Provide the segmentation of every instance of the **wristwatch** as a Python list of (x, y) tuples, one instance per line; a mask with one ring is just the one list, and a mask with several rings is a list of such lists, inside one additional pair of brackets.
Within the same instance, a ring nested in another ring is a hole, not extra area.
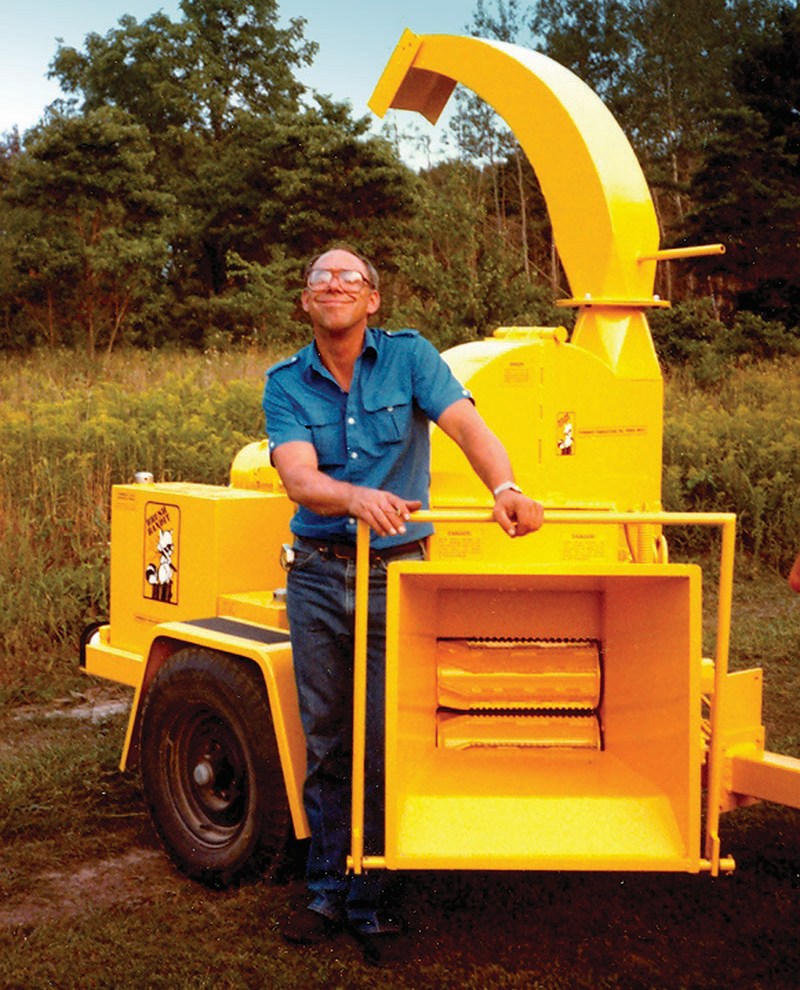
[(495, 488), (492, 493), (496, 500), (504, 491), (512, 490), (518, 493), (522, 494), (522, 490), (514, 481), (509, 480), (502, 483)]

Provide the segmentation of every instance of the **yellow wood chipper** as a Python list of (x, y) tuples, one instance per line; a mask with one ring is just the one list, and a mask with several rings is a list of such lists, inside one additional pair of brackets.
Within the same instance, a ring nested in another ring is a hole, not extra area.
[[(363, 790), (367, 528), (359, 527), (353, 747), (352, 869), (441, 869), (729, 871), (736, 865), (720, 851), (719, 816), (760, 798), (800, 807), (800, 761), (767, 752), (761, 720), (761, 670), (727, 671), (736, 519), (731, 514), (665, 514), (661, 504), (663, 388), (646, 314), (664, 303), (652, 294), (658, 260), (721, 251), (719, 246), (659, 251), (656, 214), (645, 180), (627, 139), (599, 98), (569, 71), (541, 55), (516, 46), (466, 37), (418, 36), (406, 31), (375, 89), (371, 105), (380, 116), (390, 107), (419, 111), (434, 123), (458, 81), (488, 101), (509, 124), (538, 175), (572, 297), (560, 302), (578, 310), (571, 337), (563, 327), (504, 327), (485, 340), (455, 347), (444, 355), (512, 456), (518, 482), (547, 507), (544, 527), (524, 540), (509, 540), (491, 521), (490, 500), (457, 447), (438, 429), (432, 434), (430, 519), (436, 524), (427, 560), (388, 564), (385, 854), (363, 855)], [(267, 440), (247, 446), (233, 460), (229, 486), (155, 482), (146, 474), (113, 489), (110, 622), (87, 629), (81, 648), (84, 670), (136, 688), (121, 765), (141, 768), (144, 792), (165, 847), (182, 870), (207, 881), (223, 883), (279, 847), (289, 822), (298, 839), (308, 835), (302, 800), (305, 752), (297, 706), (280, 559), (294, 509), (269, 461)], [(715, 656), (703, 657), (700, 567), (669, 561), (667, 538), (670, 526), (712, 526), (720, 530), (720, 577)]]

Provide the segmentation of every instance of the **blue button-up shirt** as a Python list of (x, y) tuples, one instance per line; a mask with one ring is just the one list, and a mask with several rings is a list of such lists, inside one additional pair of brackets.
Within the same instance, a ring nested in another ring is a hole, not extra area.
[[(320, 470), (333, 478), (356, 485), (387, 490), (407, 500), (420, 500), (425, 509), (429, 506), (430, 462), (429, 421), (437, 421), (443, 412), (457, 400), (470, 396), (430, 342), (411, 329), (394, 332), (367, 328), (362, 352), (356, 363), (349, 393), (343, 390), (322, 363), (313, 342), (292, 357), (275, 365), (268, 371), (263, 401), (270, 451), (286, 442), (303, 441), (314, 444)], [(356, 518), (322, 516), (300, 505), (290, 525), (296, 536), (353, 543), (356, 531)], [(373, 546), (381, 548), (422, 538), (433, 532), (430, 524), (415, 523), (406, 525), (406, 533), (391, 537), (372, 537)]]

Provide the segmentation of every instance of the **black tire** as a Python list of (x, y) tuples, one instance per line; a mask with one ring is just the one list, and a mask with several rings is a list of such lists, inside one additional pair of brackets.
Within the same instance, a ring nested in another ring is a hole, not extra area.
[(289, 830), (289, 811), (263, 678), (257, 668), (240, 659), (200, 648), (185, 648), (175, 653), (159, 671), (147, 694), (141, 718), (141, 773), (143, 788), (154, 824), (170, 857), (183, 872), (211, 886), (225, 886), (246, 873), (260, 872), (282, 847)]

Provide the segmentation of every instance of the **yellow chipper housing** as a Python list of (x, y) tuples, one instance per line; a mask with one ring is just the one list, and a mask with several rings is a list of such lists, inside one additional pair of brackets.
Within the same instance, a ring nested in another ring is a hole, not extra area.
[[(719, 814), (763, 798), (800, 807), (800, 762), (765, 752), (761, 712), (761, 670), (727, 672), (735, 523), (731, 515), (664, 514), (660, 502), (663, 384), (647, 323), (657, 260), (721, 250), (720, 246), (661, 252), (653, 203), (631, 147), (604, 105), (573, 74), (541, 55), (507, 44), (463, 37), (413, 35), (405, 32), (371, 99), (378, 115), (393, 107), (418, 110), (434, 122), (458, 81), (488, 100), (511, 126), (539, 177), (572, 296), (562, 304), (578, 308), (575, 329), (506, 327), (444, 355), (512, 456), (519, 484), (546, 505), (546, 521), (539, 534), (511, 541), (491, 521), (490, 500), (457, 447), (433, 430), (431, 518), (437, 526), (426, 561), (389, 564), (387, 638), (387, 806), (384, 856), (364, 856), (362, 841), (367, 527), (359, 528), (357, 635), (354, 698), (352, 870), (426, 868), (726, 871), (735, 865), (720, 851)], [(88, 631), (83, 646), (85, 670), (136, 688), (122, 765), (141, 764), (144, 789), (158, 829), (175, 861), (191, 874), (219, 882), (279, 845), (288, 816), (298, 837), (308, 835), (301, 798), (304, 760), (279, 557), (293, 510), (269, 461), (266, 441), (245, 447), (233, 462), (230, 487), (152, 482), (148, 475), (112, 491), (111, 622)], [(704, 659), (701, 637), (701, 571), (696, 565), (669, 563), (665, 531), (673, 524), (720, 528), (720, 583), (715, 658)]]

